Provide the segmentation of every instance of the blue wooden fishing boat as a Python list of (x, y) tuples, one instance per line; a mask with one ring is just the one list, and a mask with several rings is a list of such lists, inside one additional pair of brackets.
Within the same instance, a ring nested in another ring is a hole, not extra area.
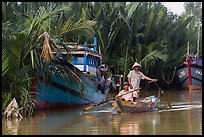
[(94, 38), (94, 44), (92, 44), (92, 48), (89, 48), (86, 41), (83, 45), (77, 45), (73, 43), (66, 46), (71, 49), (70, 53), (62, 49), (62, 55), (56, 54), (55, 55), (59, 60), (54, 60), (45, 66), (45, 69), (51, 73), (48, 79), (45, 76), (45, 72), (43, 71), (37, 73), (37, 80), (34, 81), (35, 87), (36, 96), (35, 103), (35, 107), (36, 109), (56, 107), (69, 107), (79, 105), (83, 105), (91, 103), (97, 103), (102, 101), (106, 99), (107, 97), (110, 86), (110, 82), (105, 82), (103, 78), (99, 83), (96, 77), (96, 71), (99, 64), (101, 60), (101, 54), (98, 53), (97, 48), (96, 42), (96, 38)]
[(200, 54), (199, 46), (200, 32), (200, 27), (198, 33), (197, 49), (196, 54), (192, 55), (190, 54), (189, 41), (187, 47), (186, 60), (183, 64), (177, 67), (177, 72), (176, 70), (177, 77), (180, 82), (180, 87), (183, 89), (202, 89), (202, 59), (199, 58)]
[[(178, 80), (179, 78), (180, 84), (180, 88), (185, 89), (190, 89), (188, 88), (195, 89), (202, 89), (202, 60), (195, 60), (191, 62), (189, 60), (190, 65), (188, 68), (188, 62), (183, 64), (182, 65), (177, 67), (177, 71), (176, 72)], [(190, 67), (190, 71), (189, 69)]]

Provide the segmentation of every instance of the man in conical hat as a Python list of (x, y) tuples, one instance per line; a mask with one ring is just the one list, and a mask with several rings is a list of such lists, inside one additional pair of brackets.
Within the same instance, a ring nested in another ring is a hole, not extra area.
[[(146, 76), (141, 72), (138, 70), (142, 67), (139, 63), (135, 62), (132, 67), (133, 70), (130, 71), (127, 77), (128, 77), (128, 81), (130, 85), (130, 89), (131, 89), (135, 90), (139, 88), (140, 83), (141, 79), (144, 79), (152, 81), (157, 81), (157, 79), (150, 78)], [(134, 91), (133, 94), (133, 100), (134, 100), (139, 97), (139, 93), (140, 91), (138, 90), (136, 91)]]

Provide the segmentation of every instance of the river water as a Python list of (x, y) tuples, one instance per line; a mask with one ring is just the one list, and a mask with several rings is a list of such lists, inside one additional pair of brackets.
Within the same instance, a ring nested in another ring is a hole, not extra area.
[[(114, 114), (109, 111), (113, 102), (109, 102), (86, 112), (81, 112), (84, 107), (57, 109), (36, 111), (32, 117), (24, 118), (20, 120), (10, 120), (2, 119), (2, 134), (5, 135), (102, 135), (168, 135), (202, 135), (202, 90), (175, 90), (173, 91), (165, 91), (166, 94), (161, 94), (160, 97), (161, 102), (159, 106), (160, 110), (155, 112), (135, 113), (122, 113)], [(157, 91), (141, 91), (141, 97), (151, 95), (157, 95)], [(169, 100), (172, 107), (172, 109), (168, 109), (167, 100)], [(118, 93), (110, 93), (109, 98), (114, 96)]]

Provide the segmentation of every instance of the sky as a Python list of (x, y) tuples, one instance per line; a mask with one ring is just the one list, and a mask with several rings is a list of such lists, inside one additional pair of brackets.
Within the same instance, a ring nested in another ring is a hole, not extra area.
[(163, 2), (163, 5), (167, 7), (167, 9), (175, 14), (180, 15), (181, 15), (182, 12), (185, 11), (184, 4), (184, 2)]

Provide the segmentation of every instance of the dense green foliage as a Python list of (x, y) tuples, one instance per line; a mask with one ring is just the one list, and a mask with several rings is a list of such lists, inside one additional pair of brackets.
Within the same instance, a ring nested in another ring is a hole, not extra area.
[[(186, 11), (180, 16), (175, 15), (167, 10), (168, 9), (159, 2), (131, 2), (127, 4), (126, 2), (37, 2), (2, 2), (2, 91), (3, 97), (2, 102), (3, 108), (15, 97), (22, 107), (21, 112), (26, 115), (32, 114), (33, 103), (32, 92), (32, 80), (36, 69), (43, 69), (41, 64), (54, 58), (51, 51), (60, 52), (57, 46), (59, 44), (63, 46), (67, 42), (75, 42), (82, 43), (85, 41), (92, 44), (92, 39), (95, 35), (98, 39), (98, 45), (102, 52), (104, 62), (108, 61), (115, 70), (118, 75), (120, 66), (122, 66), (125, 77), (135, 61), (141, 63), (144, 74), (158, 79), (165, 85), (164, 78), (170, 80), (173, 74), (174, 68), (184, 61), (184, 56), (188, 41), (190, 44), (190, 52), (196, 51), (198, 35), (198, 30), (200, 27), (200, 40), (199, 45), (202, 45), (202, 5), (198, 2), (191, 2), (185, 3), (185, 7)], [(41, 54), (42, 59), (36, 56)]]

